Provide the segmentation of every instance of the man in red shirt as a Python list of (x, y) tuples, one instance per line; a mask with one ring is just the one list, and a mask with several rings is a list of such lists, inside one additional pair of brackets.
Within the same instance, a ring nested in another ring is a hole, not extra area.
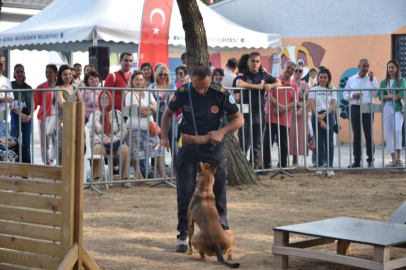
[[(120, 70), (109, 74), (105, 81), (104, 87), (127, 88), (128, 82), (131, 76), (130, 70), (133, 66), (133, 62), (134, 58), (132, 54), (128, 52), (123, 52), (120, 56), (120, 60), (121, 68)], [(114, 98), (114, 109), (121, 111), (122, 99), (122, 90), (115, 90), (113, 96), (113, 90), (108, 90)]]
[[(287, 167), (288, 150), (289, 130), (291, 123), (291, 114), (293, 113), (294, 103), (294, 99), (297, 98), (297, 85), (290, 78), (293, 74), (296, 67), (296, 63), (292, 61), (285, 62), (283, 74), (277, 78), (282, 82), (282, 87), (291, 87), (296, 90), (295, 94), (291, 89), (286, 89), (286, 99), (287, 105), (285, 102), (285, 90), (283, 89), (279, 90), (273, 89), (269, 91), (270, 108), (269, 109), (271, 124), (270, 123), (272, 145), (270, 144), (269, 137), (269, 128), (266, 129), (264, 148), (264, 164), (271, 164), (270, 155), (270, 151), (275, 139), (275, 136), (278, 131), (278, 118), (279, 120), (279, 124), (280, 132), (277, 137), (280, 137), (280, 142), (281, 156), (280, 165), (282, 168)], [(279, 114), (277, 110), (277, 101), (279, 104)], [(268, 114), (266, 114), (266, 121), (269, 122)], [(278, 91), (278, 100), (276, 100), (276, 91)], [(265, 106), (266, 112), (268, 109), (268, 102)], [(287, 115), (288, 122), (286, 122), (286, 111)]]

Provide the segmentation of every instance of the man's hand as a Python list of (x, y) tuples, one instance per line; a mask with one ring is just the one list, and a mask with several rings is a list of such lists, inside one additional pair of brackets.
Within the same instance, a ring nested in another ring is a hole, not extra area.
[(321, 120), (320, 125), (322, 129), (326, 129), (327, 131), (327, 126), (325, 122), (323, 120), (322, 122)]
[(372, 71), (369, 71), (368, 74), (369, 78), (372, 83), (374, 76), (374, 75)]
[(286, 106), (284, 105), (279, 104), (279, 114), (281, 114), (285, 113), (286, 109)]
[[(281, 114), (285, 113), (286, 109), (285, 105), (283, 105), (279, 104), (279, 114)], [(278, 110), (276, 109), (273, 111), (274, 115), (278, 115)]]
[(224, 134), (219, 130), (215, 131), (211, 131), (207, 134), (210, 135), (211, 135), (210, 138), (210, 143), (213, 144), (218, 144), (222, 141)]
[(355, 93), (354, 95), (353, 93), (353, 98), (355, 99), (359, 99), (360, 98), (360, 94), (359, 93)]
[(257, 90), (266, 90), (264, 88), (264, 84), (260, 84), (256, 85)]
[(156, 150), (163, 148), (161, 147), (165, 147), (168, 153), (170, 151), (169, 144), (169, 143), (168, 139), (161, 139), (159, 143), (158, 143), (153, 146), (154, 150), (158, 147), (158, 149)]
[(111, 142), (110, 138), (106, 137), (103, 139), (103, 144), (106, 145), (110, 145), (111, 143)]
[(264, 84), (263, 86), (263, 90), (268, 91), (272, 89), (272, 85), (270, 84)]

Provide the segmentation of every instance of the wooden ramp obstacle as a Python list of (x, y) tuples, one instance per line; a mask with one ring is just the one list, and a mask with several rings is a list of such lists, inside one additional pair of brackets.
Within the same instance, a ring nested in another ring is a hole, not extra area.
[[(0, 269), (64, 269), (82, 270), (82, 266), (87, 270), (100, 269), (83, 246), (83, 215), (84, 147), (85, 103), (79, 103), (65, 102), (64, 107), (64, 119), (62, 154), (63, 167), (58, 167), (13, 163), (0, 162), (0, 175), (8, 175), (0, 178)], [(35, 179), (27, 179), (23, 177), (33, 178)]]

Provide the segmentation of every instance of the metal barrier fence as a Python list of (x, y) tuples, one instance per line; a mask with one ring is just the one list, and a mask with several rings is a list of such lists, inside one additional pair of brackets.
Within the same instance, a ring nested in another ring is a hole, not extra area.
[[(86, 103), (87, 91), (91, 91), (92, 95), (96, 97), (96, 90), (101, 90), (104, 96), (104, 90), (112, 91), (112, 104), (116, 104), (116, 95), (117, 91), (121, 91), (121, 107), (122, 117), (118, 120), (122, 130), (125, 123), (129, 132), (133, 131), (132, 122), (128, 119), (129, 125), (125, 122), (124, 118), (139, 117), (141, 114), (141, 107), (138, 105), (143, 93), (148, 94), (148, 104), (141, 106), (147, 106), (147, 120), (152, 115), (151, 108), (151, 95), (148, 93), (154, 93), (156, 97), (160, 97), (161, 93), (166, 95), (163, 101), (166, 106), (169, 100), (169, 96), (174, 92), (174, 89), (117, 88), (89, 87), (82, 87), (75, 89), (74, 96), (78, 91), (82, 91), (85, 104)], [(109, 181), (102, 183), (105, 184), (142, 182), (151, 181), (160, 181), (156, 184), (165, 183), (175, 187), (173, 184), (166, 181), (176, 179), (173, 173), (173, 166), (177, 147), (177, 120), (174, 115), (172, 120), (171, 129), (172, 138), (170, 141), (172, 151), (170, 157), (172, 162), (171, 175), (167, 178), (157, 176), (157, 163), (155, 162), (153, 170), (153, 177), (146, 179), (140, 179), (138, 172), (140, 169), (140, 156), (137, 157), (136, 166), (133, 166), (136, 177), (132, 180), (122, 178), (122, 170), (119, 171), (119, 180), (112, 181), (113, 177), (112, 173), (111, 164), (113, 164), (113, 155), (108, 155), (109, 163)], [(242, 94), (239, 106), (249, 114), (250, 119), (252, 119), (252, 90), (248, 90), (240, 88), (233, 88), (232, 91), (238, 90), (247, 91), (250, 103), (246, 104)], [(279, 168), (256, 169), (257, 172), (279, 171), (285, 173), (284, 169), (294, 169), (296, 166), (281, 167)], [(123, 157), (122, 150), (124, 137), (122, 133), (120, 135), (120, 147), (119, 164), (123, 164)], [(156, 151), (151, 157), (147, 150), (146, 161), (146, 168), (145, 177), (149, 172), (148, 168), (149, 158), (157, 159)], [(292, 88), (279, 88), (284, 94), (285, 103), (287, 103), (287, 91), (293, 91), (294, 98), (297, 92)], [(262, 125), (262, 115), (263, 109), (260, 105), (259, 111), (260, 125), (259, 129), (261, 135), (266, 127)], [(251, 149), (254, 144), (253, 139), (253, 121), (250, 121), (249, 133), (250, 131)], [(133, 141), (130, 134), (127, 134), (127, 144), (131, 152)], [(263, 146), (264, 137), (260, 136), (261, 158), (264, 163)], [(93, 117), (88, 121), (92, 121), (91, 128), (91, 135), (95, 134), (95, 118)], [(137, 99), (138, 107), (129, 106), (127, 96), (130, 93), (130, 104), (134, 104), (134, 99)], [(100, 136), (104, 138), (104, 114), (102, 114), (102, 127)], [(149, 141), (151, 134), (149, 125), (146, 129), (146, 140)], [(296, 99), (293, 99), (293, 110), (295, 118), (297, 113), (296, 106)], [(95, 158), (94, 151), (91, 151), (90, 159), (92, 166)], [(158, 120), (161, 116), (158, 108), (155, 112), (155, 119)], [(254, 168), (254, 152), (251, 150), (251, 163)], [(268, 118), (268, 128), (271, 129), (271, 116), (269, 113)], [(92, 114), (96, 111), (95, 107), (96, 101), (94, 100), (92, 104)], [(242, 135), (243, 145), (245, 145), (245, 132), (242, 128)], [(296, 125), (295, 133), (296, 149), (298, 137)], [(271, 105), (270, 98), (268, 95), (268, 111), (270, 111)], [(280, 134), (279, 117), (277, 118), (278, 130), (278, 134)], [(280, 91), (276, 91), (276, 99), (279, 100)], [(96, 159), (105, 159), (102, 152), (100, 158), (97, 154)], [(156, 144), (159, 140), (157, 133), (154, 137)], [(94, 145), (94, 135), (91, 138), (91, 145)], [(138, 121), (138, 125), (137, 130), (140, 130), (141, 121)], [(100, 177), (103, 178), (102, 167), (100, 169)], [(128, 166), (128, 176), (130, 176), (130, 163)], [(110, 135), (110, 141), (113, 141), (113, 132)], [(279, 102), (275, 108), (279, 113)], [(289, 122), (287, 113), (284, 121)], [(261, 94), (258, 90), (258, 99), (261, 99)], [(163, 161), (167, 152), (163, 151)], [(93, 179), (93, 171), (91, 171), (90, 179)], [(137, 141), (141, 140), (139, 131)], [(138, 143), (136, 152), (139, 153), (139, 145)], [(271, 142), (271, 131), (268, 138)], [(243, 148), (244, 154), (247, 154), (244, 146)], [(272, 160), (272, 154), (270, 150), (270, 160)], [(287, 141), (290, 134), (286, 133)], [(134, 92), (139, 92), (136, 98)], [(105, 103), (101, 111), (105, 110)], [(277, 137), (280, 145), (280, 136)], [(281, 155), (281, 150), (279, 150), (279, 158)], [(155, 121), (157, 126), (159, 121)], [(164, 168), (164, 164), (159, 165)], [(288, 144), (288, 151), (290, 149)]]
[[(287, 158), (287, 166), (282, 167), (282, 147), (278, 147), (278, 152), (279, 166), (274, 167), (272, 164), (265, 164), (264, 154), (268, 155), (269, 150), (269, 162), (272, 162), (272, 140), (271, 136), (272, 132), (271, 122), (271, 108), (275, 110), (277, 115), (279, 115), (280, 108), (280, 103), (276, 102), (276, 106), (271, 105), (270, 91), (266, 91), (266, 103), (265, 107), (259, 106), (257, 110), (252, 108), (252, 99), (253, 95), (257, 94), (258, 100), (261, 104), (263, 89), (262, 91), (242, 88), (228, 88), (234, 96), (238, 90), (240, 94), (239, 108), (247, 123), (247, 116), (249, 116), (249, 134), (251, 151), (250, 152), (250, 159), (251, 165), (255, 172), (260, 173), (266, 173), (272, 171), (280, 171), (273, 175), (280, 173), (283, 173), (293, 177), (293, 176), (287, 169), (291, 170), (297, 168), (297, 165), (291, 166), (289, 158)], [(255, 120), (253, 116), (253, 111), (256, 110), (259, 118), (260, 148), (260, 153), (262, 168), (258, 168), (257, 164), (255, 164), (254, 152), (253, 123)], [(294, 98), (292, 111), (294, 119), (297, 119), (297, 107), (296, 92), (294, 88), (290, 87), (279, 87), (275, 92), (277, 101), (279, 100), (279, 95), (283, 94), (283, 100), (286, 107), (288, 103), (288, 94), (290, 90)], [(245, 156), (247, 156), (246, 138), (245, 129), (246, 123), (238, 132), (241, 133), (240, 144)], [(280, 117), (278, 116), (276, 120), (277, 128), (277, 134), (278, 146), (281, 146), (281, 132)], [(297, 120), (290, 124), (294, 124), (294, 138), (296, 150), (298, 153), (298, 135)], [(289, 132), (286, 132), (287, 150), (287, 156), (289, 157), (290, 147), (289, 142)], [(290, 122), (290, 114), (285, 113), (284, 119), (286, 124)], [(269, 145), (271, 149), (267, 149), (264, 153), (264, 141), (267, 141), (267, 146)], [(267, 130), (268, 132), (268, 136), (261, 135)], [(266, 121), (266, 125), (263, 125), (263, 116)], [(244, 96), (248, 96), (248, 101), (244, 100)], [(265, 109), (269, 113), (265, 114)]]
[[(275, 109), (277, 115), (281, 109), (278, 101), (272, 106), (270, 95), (266, 95), (267, 104), (265, 107), (259, 106), (257, 110), (253, 109), (253, 96), (258, 95), (257, 100), (261, 100), (262, 96), (260, 91), (238, 88), (230, 88), (231, 94), (240, 91), (239, 107), (244, 117), (250, 121), (245, 127), (240, 129), (240, 144), (245, 155), (247, 156), (247, 150), (251, 147), (250, 158), (250, 163), (256, 172), (268, 172), (272, 171), (290, 174), (284, 170), (297, 168), (297, 164), (293, 166), (290, 162), (289, 155), (291, 147), (294, 147), (295, 152), (299, 154), (298, 147), (299, 140), (303, 140), (305, 154), (307, 152), (308, 138), (306, 121), (308, 121), (306, 110), (304, 110), (303, 124), (304, 132), (304, 137), (298, 137), (297, 107), (296, 93), (294, 89), (289, 87), (280, 87), (275, 93), (275, 97), (277, 101), (281, 98), (281, 103), (288, 104), (288, 95), (293, 94), (292, 120), (291, 125), (291, 129), (295, 129), (294, 133), (290, 132), (286, 132), (287, 151), (287, 166), (282, 167), (282, 150), (279, 146), (278, 155), (280, 166), (267, 166), (272, 164), (265, 164), (264, 155), (268, 155), (271, 163), (273, 159), (272, 154), (272, 144), (270, 149), (264, 149), (264, 142), (269, 141), (268, 146), (272, 141), (271, 134), (276, 133), (278, 145), (281, 146), (281, 127), (283, 127), (282, 119), (280, 116), (276, 117), (276, 125), (277, 131), (273, 130), (271, 118), (271, 114)], [(177, 126), (177, 120), (174, 115), (171, 122), (171, 131), (172, 139), (170, 140), (171, 150), (170, 158), (172, 163), (170, 176), (165, 177), (165, 158), (167, 153), (163, 150), (162, 160), (158, 161), (157, 150), (150, 154), (147, 148), (145, 159), (146, 163), (146, 175), (145, 179), (139, 178), (140, 162), (141, 158), (138, 156), (134, 167), (135, 175), (135, 179), (130, 179), (131, 171), (131, 149), (135, 141), (140, 142), (142, 139), (139, 131), (136, 139), (132, 138), (131, 134), (125, 136), (121, 132), (118, 158), (120, 166), (118, 181), (113, 181), (113, 169), (114, 155), (104, 155), (102, 150), (99, 156), (94, 154), (93, 147), (95, 144), (95, 117), (92, 117), (89, 132), (92, 136), (89, 139), (88, 149), (90, 166), (84, 168), (90, 168), (90, 178), (86, 186), (93, 186), (93, 182), (94, 177), (93, 173), (94, 161), (104, 163), (105, 158), (109, 159), (108, 182), (103, 171), (104, 166), (100, 166), (100, 184), (146, 182), (158, 181), (154, 185), (165, 183), (173, 187), (177, 187), (167, 180), (176, 180), (173, 170), (174, 168), (173, 163), (175, 158), (177, 147)], [(107, 95), (104, 90), (112, 91), (112, 104), (115, 104), (117, 90), (125, 94), (121, 96), (121, 116), (118, 120), (118, 124), (123, 131), (125, 124), (129, 132), (136, 130), (141, 130), (141, 121), (138, 121), (138, 126), (134, 128), (131, 120), (127, 125), (124, 118), (140, 118), (141, 115), (146, 113), (146, 119), (150, 119), (154, 114), (156, 121), (155, 127), (157, 130), (161, 115), (159, 111), (159, 103), (156, 109), (151, 111), (151, 93), (154, 92), (156, 97), (165, 96), (161, 101), (165, 108), (174, 89), (137, 89), (123, 88), (81, 87), (76, 89), (71, 96), (66, 89), (30, 89), (31, 101), (31, 146), (30, 156), (33, 164), (34, 158), (34, 99), (33, 97), (35, 92), (52, 92), (55, 99), (54, 102), (58, 105), (58, 97), (55, 93), (62, 91), (72, 100), (78, 91), (83, 91), (84, 102), (86, 102), (86, 92), (90, 90), (94, 97), (96, 96), (96, 90), (101, 90), (101, 95)], [(49, 159), (49, 154), (47, 150), (46, 113), (48, 105), (46, 95), (42, 94), (43, 108), (43, 116), (41, 128), (42, 130), (41, 138), (43, 146), (42, 153), (43, 163), (46, 164)], [(366, 105), (360, 104), (360, 134), (362, 135), (363, 114), (369, 113), (370, 121), (373, 122), (373, 113), (384, 111), (383, 101), (378, 105), (373, 104), (371, 94), (370, 96), (370, 104)], [(322, 167), (318, 165), (314, 168), (311, 168), (306, 159), (304, 159), (305, 167), (309, 170), (328, 171), (332, 169), (330, 166), (330, 142), (328, 139), (325, 146), (327, 154), (327, 167)], [(257, 168), (255, 162), (254, 143), (254, 127), (259, 133), (260, 160), (264, 168)], [(19, 133), (18, 136), (20, 146), (23, 146), (22, 113), (21, 115), (22, 103), (21, 94), (15, 104), (19, 109), (18, 120)], [(342, 166), (342, 153), (341, 144), (338, 143), (338, 163), (338, 167), (334, 166), (334, 169), (343, 170), (357, 170), (364, 168), (362, 161), (360, 168), (347, 168)], [(123, 165), (123, 146), (128, 147), (128, 163), (127, 170), (128, 179), (123, 179), (123, 171), (121, 168)], [(135, 92), (138, 92), (139, 99), (140, 101), (143, 93), (148, 94), (147, 99), (148, 105), (143, 109), (134, 105), (136, 99)], [(146, 126), (144, 139), (148, 142), (153, 138), (155, 143), (159, 143), (159, 137), (156, 133), (153, 137), (150, 132), (150, 125)], [(350, 122), (349, 133), (350, 143), (349, 147), (350, 160), (350, 164), (353, 164), (352, 155), (352, 140), (353, 130)], [(108, 137), (104, 134), (104, 113), (100, 113), (101, 123), (100, 138)], [(150, 170), (148, 165), (150, 157), (155, 160), (152, 170), (153, 176), (148, 178)], [(393, 90), (391, 89), (356, 89), (361, 92), (372, 91), (381, 93), (385, 90)], [(6, 93), (18, 93), (27, 92), (27, 90), (17, 89), (7, 89)], [(394, 127), (393, 139), (394, 137), (395, 161), (398, 160), (396, 149), (396, 143), (397, 135)], [(385, 158), (382, 150), (382, 167), (377, 168), (376, 165), (369, 169), (380, 170), (385, 167)], [(7, 105), (0, 117), (4, 119), (10, 114), (10, 110)], [(382, 116), (381, 128), (382, 144), (384, 146), (384, 121)], [(318, 160), (319, 150), (319, 136), (316, 136), (316, 159)], [(22, 162), (22, 151), (28, 150), (23, 147), (19, 147), (18, 152), (19, 162)], [(306, 98), (307, 94), (321, 90), (308, 90), (303, 95), (303, 103), (306, 104)], [(55, 146), (59, 153), (58, 132), (55, 132)], [(363, 145), (363, 138), (361, 135), (361, 161), (364, 160)], [(98, 100), (94, 99), (91, 110), (95, 115), (97, 101)], [(60, 113), (57, 105), (55, 107), (55, 118), (59, 119)], [(5, 125), (6, 137), (6, 143), (9, 136), (9, 129), (8, 124)], [(291, 146), (288, 139), (294, 135), (295, 146)], [(289, 115), (285, 113), (283, 121), (288, 123), (290, 119), (288, 119)], [(351, 121), (352, 106), (350, 102), (349, 109), (349, 119)], [(341, 142), (341, 130), (338, 128), (338, 142)], [(109, 138), (112, 143), (114, 140), (114, 132), (111, 132)], [(8, 156), (9, 144), (5, 143), (6, 156)], [(56, 164), (60, 164), (59, 154), (55, 156)], [(319, 134), (318, 125), (316, 125), (313, 134)], [(332, 89), (327, 91), (336, 92), (343, 91), (343, 89)], [(128, 94), (130, 94), (129, 104), (124, 103)], [(103, 101), (101, 111), (105, 112), (106, 104)], [(393, 118), (394, 126), (397, 120), (394, 113)], [(263, 135), (267, 128), (269, 133), (266, 137)], [(337, 125), (340, 126), (340, 117), (337, 117)], [(139, 153), (140, 147), (138, 142), (136, 152)], [(371, 133), (373, 138), (373, 125), (371, 125)], [(326, 123), (329, 127), (329, 120), (327, 117)], [(316, 105), (318, 97), (315, 94), (315, 99)], [(393, 97), (392, 103), (395, 104), (395, 97)], [(331, 131), (327, 129), (327, 137)], [(395, 89), (401, 90), (405, 93), (406, 89)], [(388, 168), (391, 169), (399, 169), (399, 167)], [(267, 123), (263, 124), (264, 120), (268, 120)], [(372, 139), (371, 147), (374, 148)], [(265, 111), (269, 112), (265, 117)], [(316, 109), (316, 120), (318, 113)], [(249, 139), (249, 144), (245, 141)], [(245, 145), (250, 145), (247, 149)], [(160, 169), (160, 175), (158, 175)]]
[[(174, 92), (174, 89), (119, 88), (89, 87), (80, 87), (75, 89), (74, 96), (79, 91), (83, 90), (84, 101), (86, 104), (86, 92), (90, 90), (95, 98), (97, 90), (103, 91), (98, 95), (104, 95), (103, 100), (104, 100), (107, 91), (111, 91), (113, 108), (116, 103), (116, 93), (121, 91), (121, 116), (116, 121), (122, 132), (125, 123), (129, 132), (126, 136), (120, 131), (120, 141), (118, 163), (122, 167), (128, 167), (127, 173), (128, 179), (122, 179), (123, 170), (120, 168), (118, 179), (113, 181), (113, 153), (106, 157), (102, 150), (100, 154), (95, 156), (92, 149), (89, 161), (93, 169), (95, 159), (100, 159), (102, 162), (105, 158), (109, 158), (109, 181), (102, 182), (102, 184), (147, 182), (159, 181), (151, 186), (153, 186), (164, 183), (176, 188), (174, 184), (167, 181), (176, 179), (172, 168), (169, 178), (166, 176), (164, 159), (165, 161), (166, 152), (164, 149), (162, 161), (158, 160), (157, 150), (154, 149), (154, 154), (150, 155), (150, 151), (146, 149), (146, 155), (145, 159), (146, 165), (145, 178), (141, 179), (138, 174), (141, 164), (139, 154), (137, 157), (136, 164), (133, 168), (135, 172), (135, 179), (130, 179), (130, 172), (132, 152), (132, 145), (134, 142), (132, 136), (133, 129), (137, 131), (137, 146), (136, 153), (140, 153), (140, 141), (146, 139), (148, 148), (152, 137), (157, 144), (160, 140), (158, 134), (151, 135), (150, 129), (150, 125), (147, 126), (144, 138), (141, 138), (141, 124), (142, 106), (147, 106), (147, 112), (146, 119), (150, 119), (151, 116), (155, 115), (155, 129), (158, 130), (158, 123), (161, 117), (159, 110), (159, 104), (157, 107), (155, 113), (151, 113), (151, 97), (150, 93), (155, 93), (158, 98), (164, 92), (164, 97), (163, 104), (167, 105), (170, 94)], [(170, 131), (172, 136), (170, 143), (171, 149), (171, 159), (173, 164), (177, 147), (177, 141), (175, 141), (177, 125), (175, 115), (172, 120)], [(95, 117), (90, 117), (89, 121), (92, 121), (91, 125), (91, 149), (95, 144)], [(123, 165), (123, 146), (126, 139), (129, 153), (127, 166)], [(154, 157), (153, 178), (148, 177), (149, 173), (149, 159)], [(101, 113), (101, 130), (100, 137), (104, 139), (105, 136), (104, 131), (104, 113)], [(142, 105), (142, 93), (148, 94), (148, 105)], [(110, 142), (114, 142), (113, 124), (110, 135)], [(95, 107), (96, 101), (93, 101), (92, 115), (94, 116), (96, 111)], [(134, 128), (132, 118), (137, 118), (138, 126)], [(100, 180), (103, 180), (103, 166), (100, 166)], [(89, 181), (91, 185), (94, 178), (92, 168)], [(125, 100), (130, 93), (130, 105), (125, 104)], [(102, 112), (106, 110), (106, 105), (103, 101), (102, 105)], [(157, 175), (157, 167), (161, 169), (160, 176)], [(114, 123), (115, 116), (112, 112), (112, 118)], [(137, 101), (138, 105), (134, 107), (134, 101)], [(137, 97), (135, 92), (138, 92)], [(127, 121), (130, 121), (128, 126)], [(158, 100), (157, 104), (161, 102)]]
[[(365, 119), (362, 115), (369, 114), (371, 141), (369, 146), (371, 150), (371, 166), (366, 169), (371, 170), (394, 169), (406, 168), (405, 166), (399, 167), (385, 167), (384, 146), (385, 146), (384, 135), (384, 103), (382, 98), (381, 104), (374, 104), (372, 96), (375, 94), (378, 98), (380, 94), (383, 98), (383, 91), (392, 91), (395, 89), (389, 88), (380, 88), (378, 89), (352, 89), (348, 89), (350, 97), (352, 92), (359, 92), (361, 102), (358, 102), (359, 105), (354, 105), (350, 102), (356, 99), (350, 98), (349, 101), (348, 111), (349, 115), (349, 144), (350, 164), (349, 168), (341, 165), (341, 139), (340, 116), (337, 117), (338, 133), (338, 168), (334, 166), (334, 169), (343, 170), (356, 170), (365, 169), (363, 162), (364, 158), (363, 143), (363, 122)], [(361, 155), (360, 167), (352, 167), (353, 161), (352, 151), (353, 145), (353, 130), (352, 107), (355, 106), (359, 109), (359, 128), (361, 151), (360, 155)], [(374, 133), (373, 127), (374, 117), (374, 113), (382, 113), (381, 122), (382, 150), (382, 167), (375, 167), (375, 156)], [(317, 164), (316, 168), (310, 168), (305, 158), (305, 166), (307, 170), (327, 171), (331, 170), (329, 153), (330, 149), (329, 140), (327, 140), (327, 144), (325, 147), (327, 154), (327, 167), (321, 167)], [(397, 151), (396, 142), (397, 135), (396, 132), (396, 119), (394, 106), (395, 102), (395, 95), (392, 95), (393, 117), (394, 161), (398, 160), (396, 149)], [(305, 101), (308, 93), (315, 92), (324, 92), (328, 94), (327, 92), (341, 92), (348, 91), (344, 89), (313, 90), (312, 89), (306, 91), (303, 96)], [(369, 97), (368, 104), (362, 104), (363, 96), (364, 92), (370, 92)], [(316, 159), (318, 162), (319, 156), (319, 151), (318, 135), (316, 138)], [(406, 88), (397, 88), (394, 90), (402, 90), (405, 97)], [(305, 147), (307, 148), (307, 138), (303, 138)], [(314, 130), (315, 134), (318, 134), (318, 125), (316, 124), (316, 130)], [(316, 93), (315, 98), (315, 104), (317, 104), (318, 95)], [(329, 120), (327, 116), (326, 123), (329, 128)], [(318, 112), (316, 108), (315, 120), (318, 116)], [(328, 109), (328, 99), (326, 99), (326, 106)], [(306, 136), (306, 125), (304, 125), (305, 129), (304, 133)], [(327, 130), (327, 137), (331, 131)], [(406, 126), (404, 126), (405, 130), (406, 133)], [(368, 145), (365, 146), (368, 150)], [(402, 126), (403, 122), (399, 124)], [(405, 160), (406, 158), (406, 151), (405, 153)]]
[[(5, 110), (0, 115), (0, 121), (6, 120), (5, 127), (5, 147), (6, 157), (9, 157), (9, 133), (10, 133), (8, 121), (10, 111), (13, 112), (12, 117), (18, 116), (18, 153), (15, 153), (18, 155), (19, 163), (23, 163), (23, 151), (27, 153), (24, 156), (32, 162), (34, 159), (35, 154), (34, 149), (34, 117), (33, 119), (34, 111), (34, 92), (52, 92), (55, 99), (55, 103), (58, 104), (58, 95), (54, 93), (64, 92), (70, 100), (70, 94), (67, 89), (57, 88), (50, 88), (48, 89), (2, 89), (0, 92), (5, 93)], [(23, 144), (26, 139), (27, 133), (22, 131), (22, 107), (27, 107), (27, 104), (22, 104), (22, 95), (18, 95), (18, 99), (14, 101), (14, 94), (12, 103), (8, 102), (8, 93), (25, 93), (29, 92), (31, 100), (30, 108), (31, 106), (30, 114), (31, 128), (30, 149)], [(46, 146), (46, 112), (47, 108), (46, 95), (43, 93), (43, 115), (44, 117), (42, 121), (44, 123), (42, 132), (44, 145)], [(58, 106), (55, 106), (55, 116), (58, 120), (59, 112)], [(44, 150), (44, 166), (47, 162), (47, 151)], [(56, 134), (56, 147), (58, 150), (58, 134)], [(59, 154), (56, 158), (57, 165), (59, 163)], [(13, 119), (10, 123), (13, 125), (16, 121)], [(12, 109), (16, 110), (18, 113), (17, 115)], [(12, 137), (17, 137), (14, 133)], [(10, 103), (11, 110), (8, 105)]]

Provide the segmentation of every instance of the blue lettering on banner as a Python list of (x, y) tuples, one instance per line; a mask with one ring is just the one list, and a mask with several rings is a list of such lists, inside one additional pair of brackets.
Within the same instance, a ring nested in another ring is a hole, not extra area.
[(64, 33), (62, 32), (58, 33), (46, 34), (41, 34), (35, 35), (37, 34), (31, 35), (22, 35), (11, 37), (0, 37), (0, 42), (5, 42), (24, 41), (38, 40), (51, 39), (61, 39), (64, 37)]
[(209, 41), (215, 42), (228, 43), (236, 43), (240, 40), (237, 38), (221, 38), (209, 37)]
[[(208, 37), (208, 41), (212, 42), (229, 43), (237, 43), (239, 42), (244, 43), (245, 41), (245, 39), (243, 38), (236, 38), (218, 37)], [(178, 40), (185, 40), (185, 36), (175, 35), (173, 37), (169, 37), (169, 39)]]

